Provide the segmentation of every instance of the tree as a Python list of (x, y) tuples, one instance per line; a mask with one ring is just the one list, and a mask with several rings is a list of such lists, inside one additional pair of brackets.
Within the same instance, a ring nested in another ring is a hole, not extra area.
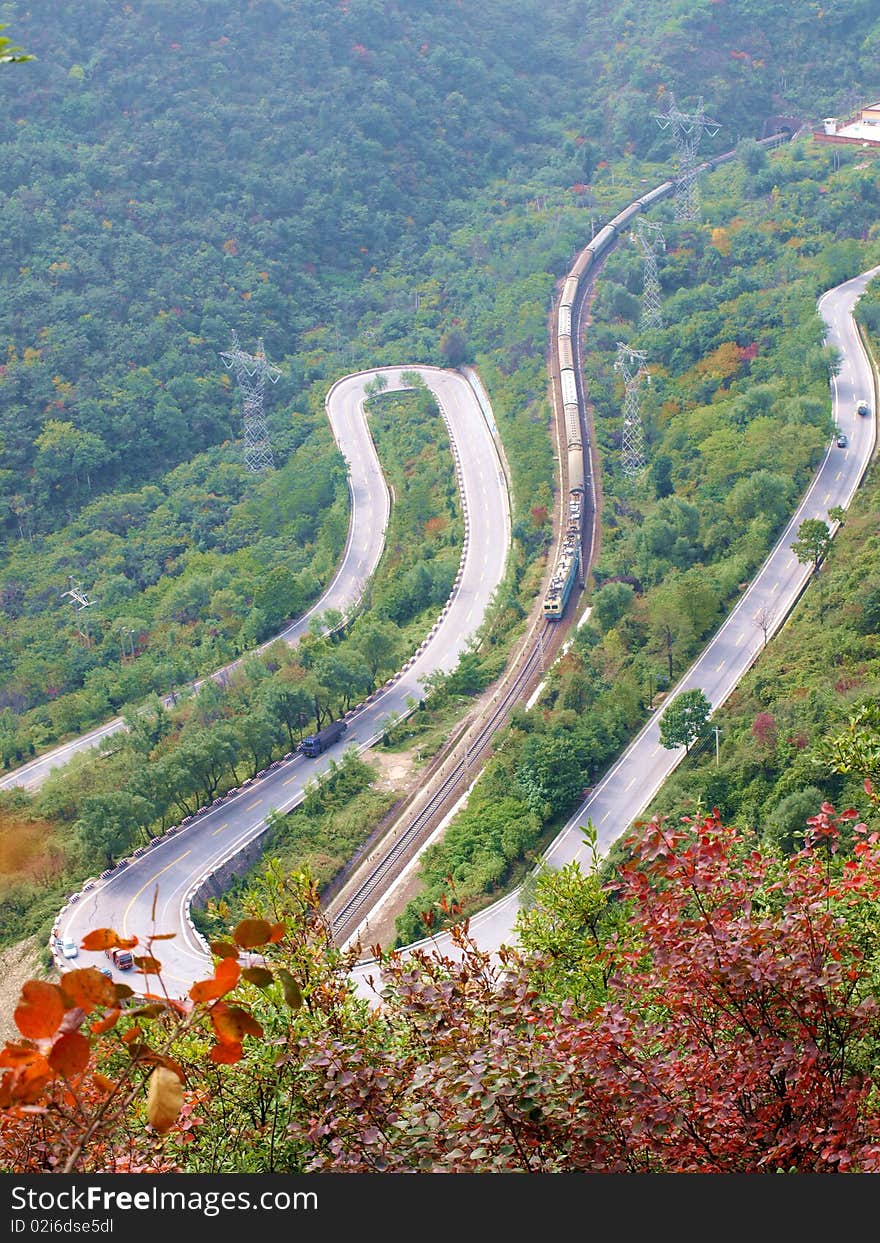
[[(19, 63), (35, 59), (32, 55), (26, 53), (19, 47), (12, 44), (11, 40), (7, 37), (0, 35), (0, 64)], [(8, 26), (5, 24), (0, 25), (0, 31), (5, 30)]]
[(797, 560), (802, 564), (812, 563), (815, 574), (827, 552), (830, 543), (831, 535), (828, 525), (820, 519), (806, 519), (800, 524), (796, 541), (790, 545), (791, 550), (795, 553)]
[(673, 751), (684, 744), (686, 755), (691, 746), (703, 733), (713, 708), (701, 689), (696, 688), (680, 693), (668, 706), (660, 718), (660, 740), (663, 747)]
[(613, 581), (603, 585), (595, 595), (592, 602), (592, 616), (604, 632), (617, 624), (627, 612), (631, 610), (635, 594), (633, 587), (628, 583)]

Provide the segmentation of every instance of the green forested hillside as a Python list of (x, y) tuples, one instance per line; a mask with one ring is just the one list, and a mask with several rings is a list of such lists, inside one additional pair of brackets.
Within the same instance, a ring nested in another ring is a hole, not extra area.
[[(758, 131), (770, 111), (829, 111), (858, 80), (854, 43), (870, 51), (878, 22), (869, 5), (806, 6), (783, 16), (747, 3), (617, 6), (580, 2), (422, 4), (188, 0), (119, 5), (103, 0), (35, 1), (25, 12), (2, 6), (12, 34), (39, 59), (6, 71), (0, 85), (0, 517), (8, 541), (0, 557), (0, 706), (11, 709), (9, 761), (172, 680), (190, 676), (268, 633), (272, 625), (255, 594), (271, 560), (298, 582), (285, 594), (289, 613), (315, 595), (338, 549), (341, 477), (328, 469), (276, 518), (252, 520), (279, 510), (276, 491), (240, 477), (238, 398), (217, 357), (236, 329), (247, 349), (261, 336), (284, 375), (266, 403), (278, 461), (310, 464), (332, 451), (320, 404), (331, 379), (352, 367), (407, 358), (430, 363), (478, 357), (498, 409), (515, 478), (518, 563), (539, 553), (546, 536), (528, 516), (549, 504), (553, 470), (545, 431), (544, 316), (554, 279), (585, 232), (591, 185), (608, 178), (607, 161), (624, 153), (667, 160), (670, 143), (652, 118), (674, 89), (685, 105), (700, 90), (723, 124), (716, 148)], [(72, 574), (96, 603), (89, 651), (77, 642), (66, 589)], [(144, 558), (118, 542), (142, 523), (153, 551)], [(136, 631), (135, 656), (126, 668), (118, 635)], [(199, 614), (177, 631), (180, 596)], [(690, 80), (697, 48), (705, 76)]]

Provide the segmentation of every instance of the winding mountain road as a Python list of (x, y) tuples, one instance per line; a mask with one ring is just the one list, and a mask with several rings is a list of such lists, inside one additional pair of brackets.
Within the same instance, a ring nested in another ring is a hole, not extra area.
[[(833, 440), (794, 514), (750, 585), (711, 641), (588, 797), (573, 814), (545, 852), (542, 862), (557, 869), (574, 860), (587, 866), (589, 858), (581, 830), (590, 818), (598, 832), (598, 849), (602, 855), (647, 808), (669, 774), (684, 759), (684, 748), (669, 752), (659, 744), (659, 718), (671, 701), (684, 691), (700, 687), (715, 709), (721, 705), (757, 658), (767, 639), (780, 628), (812, 576), (812, 566), (799, 563), (790, 548), (801, 522), (812, 517), (828, 521), (828, 509), (848, 506), (862, 479), (875, 446), (877, 413), (872, 371), (852, 316), (853, 307), (871, 279), (880, 272), (880, 265), (825, 293), (817, 304), (826, 325), (826, 342), (839, 350), (841, 366), (832, 380), (832, 410), (836, 425), (848, 435), (848, 446), (840, 449)], [(519, 889), (471, 918), (470, 933), (480, 948), (490, 953), (511, 942), (519, 903)], [(370, 979), (376, 975), (375, 963), (364, 962), (354, 972), (359, 992), (371, 996)], [(458, 953), (445, 933), (418, 944), (432, 946), (453, 958)], [(855, 405), (861, 397), (869, 400), (871, 417), (858, 416)], [(839, 524), (828, 522), (834, 532)]]
[[(359, 376), (349, 376), (332, 386), (326, 398), (326, 409), (336, 443), (347, 462), (350, 499), (350, 516), (347, 543), (335, 575), (321, 597), (302, 615), (253, 651), (260, 653), (280, 639), (294, 647), (307, 631), (313, 618), (333, 609), (345, 616), (356, 606), (381, 557), (390, 508), (389, 494), (366, 422), (346, 395), (358, 388)], [(98, 746), (104, 739), (125, 728), (125, 720), (119, 716), (39, 756), (0, 778), (0, 789), (19, 786), (32, 791), (38, 789), (52, 770), (67, 763), (74, 755)], [(196, 690), (212, 679), (219, 682), (254, 652), (249, 652), (209, 676), (192, 682), (190, 688)], [(164, 706), (171, 707), (175, 699), (169, 694), (163, 697)], [(378, 373), (372, 370), (367, 378), (373, 378)]]
[[(277, 762), (264, 776), (201, 812), (188, 824), (173, 829), (78, 895), (58, 916), (57, 933), (80, 942), (88, 930), (105, 926), (144, 939), (152, 932), (176, 934), (175, 939), (162, 942), (163, 982), (171, 995), (184, 995), (194, 980), (210, 972), (210, 954), (189, 920), (190, 898), (202, 882), (263, 832), (269, 810), (289, 811), (302, 800), (306, 783), (322, 772), (352, 744), (361, 752), (379, 738), (390, 715), (404, 712), (423, 695), (423, 679), (435, 671), (452, 671), (480, 623), (504, 573), (510, 540), (509, 498), (496, 442), (477, 390), (459, 373), (427, 367), (380, 368), (387, 382), (386, 393), (407, 386), (404, 376), (415, 371), (434, 393), (449, 429), (462, 494), (466, 523), (464, 548), (454, 590), (424, 644), (395, 677), (347, 717), (348, 729), (342, 739), (314, 761), (300, 756)], [(378, 373), (372, 370), (343, 378), (327, 394), (328, 414), (353, 473), (353, 506), (344, 585), (337, 575), (338, 596), (325, 592), (323, 607), (342, 607), (344, 586), (350, 600), (356, 598), (381, 549), (387, 517), (387, 494), (364, 414), (365, 387)], [(102, 955), (81, 951), (75, 965), (106, 964)]]

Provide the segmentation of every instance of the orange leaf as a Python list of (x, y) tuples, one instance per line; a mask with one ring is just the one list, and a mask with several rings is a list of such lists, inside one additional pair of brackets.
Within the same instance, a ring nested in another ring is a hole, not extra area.
[(92, 1077), (94, 1084), (100, 1089), (106, 1092), (110, 1092), (114, 1091), (117, 1085), (113, 1080), (104, 1075), (99, 1072), (95, 1072)]
[(60, 1037), (53, 1045), (48, 1057), (49, 1064), (56, 1073), (68, 1077), (83, 1072), (89, 1063), (91, 1053), (89, 1044), (85, 1037), (78, 1032), (70, 1032)]
[(138, 944), (137, 937), (125, 939), (119, 936), (113, 929), (101, 928), (89, 932), (83, 939), (80, 946), (83, 950), (99, 951), (115, 947), (130, 949)]
[(30, 1046), (16, 1045), (8, 1043), (0, 1053), (0, 1067), (10, 1067), (14, 1068), (26, 1065), (41, 1056), (36, 1048)]
[(236, 944), (247, 949), (251, 949), (267, 943), (272, 935), (273, 927), (266, 920), (258, 919), (245, 919), (238, 924), (233, 933), (233, 938)]
[(115, 1024), (120, 1016), (121, 1012), (120, 1008), (114, 1008), (107, 1011), (103, 1018), (98, 1021), (91, 1026), (92, 1033), (97, 1034), (101, 1034), (111, 1029)]
[(175, 933), (168, 933), (166, 934), (152, 934), (149, 938), (151, 942), (157, 940), (161, 940), (174, 939), (177, 934)]
[(233, 989), (237, 983), (240, 975), (241, 969), (237, 960), (232, 958), (223, 958), (215, 969), (215, 974), (212, 979), (196, 982), (189, 991), (189, 996), (196, 1002), (216, 1000)]
[(124, 1043), (129, 1044), (139, 1039), (142, 1034), (142, 1029), (136, 1025), (123, 1034), (121, 1038)]
[(218, 1039), (223, 1044), (239, 1044), (244, 1035), (259, 1037), (263, 1034), (262, 1026), (245, 1010), (239, 1007), (229, 1007), (223, 1002), (217, 1002), (211, 1008), (211, 1020)]
[(114, 1006), (116, 998), (113, 982), (93, 966), (69, 971), (62, 977), (61, 988), (64, 997), (70, 1007), (79, 1007), (89, 1015), (99, 1006)]
[(29, 980), (23, 985), (20, 1003), (14, 1013), (14, 1022), (23, 1036), (32, 1039), (42, 1039), (51, 1037), (59, 1026), (64, 1016), (65, 1008), (61, 990), (55, 985), (43, 981)]
[(161, 963), (152, 956), (135, 956), (134, 959), (135, 966), (144, 974), (155, 974), (157, 975), (161, 973)]
[(283, 920), (272, 925), (269, 940), (270, 943), (278, 943), (283, 937), (286, 931), (285, 924)]
[(234, 1064), (241, 1060), (243, 1056), (243, 1048), (240, 1042), (234, 1043), (220, 1044), (213, 1046), (209, 1053), (209, 1059), (218, 1064)]
[(15, 1096), (22, 1103), (32, 1103), (38, 1100), (43, 1090), (53, 1077), (52, 1071), (47, 1060), (41, 1055), (37, 1060), (29, 1064), (21, 1073), (15, 1088)]

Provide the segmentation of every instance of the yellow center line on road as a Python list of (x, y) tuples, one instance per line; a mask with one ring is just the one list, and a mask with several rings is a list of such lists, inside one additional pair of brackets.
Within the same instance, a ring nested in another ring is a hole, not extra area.
[(228, 822), (224, 822), (215, 830), (210, 834), (213, 836), (217, 835), (228, 827)]
[(127, 935), (127, 920), (132, 907), (143, 892), (151, 885), (162, 875), (191, 854), (191, 849), (171, 862), (149, 879), (135, 894), (127, 906), (123, 916), (122, 927), (123, 935)]
[(295, 775), (283, 782), (283, 786), (287, 786), (298, 780), (298, 775)]
[(722, 659), (718, 666), (716, 667), (716, 671), (720, 671), (724, 666), (726, 663), (726, 658)]
[(841, 478), (842, 472), (843, 471), (838, 471), (835, 477), (835, 481), (839, 480)]
[(607, 811), (600, 822), (600, 823), (604, 823), (605, 820), (611, 815), (610, 810), (608, 813)]
[(771, 593), (775, 593), (778, 587), (778, 582), (776, 582), (772, 585), (771, 589)]
[(823, 500), (823, 504), (827, 503), (827, 502), (830, 498), (831, 494), (830, 490), (825, 496)]
[(263, 800), (262, 799), (258, 799), (246, 806), (245, 810), (250, 810), (262, 804)]
[(740, 635), (736, 642), (736, 646), (740, 646), (745, 641), (745, 635), (743, 631)]
[(633, 777), (629, 783), (626, 787), (626, 790), (629, 790), (635, 783), (638, 777), (634, 776)]

